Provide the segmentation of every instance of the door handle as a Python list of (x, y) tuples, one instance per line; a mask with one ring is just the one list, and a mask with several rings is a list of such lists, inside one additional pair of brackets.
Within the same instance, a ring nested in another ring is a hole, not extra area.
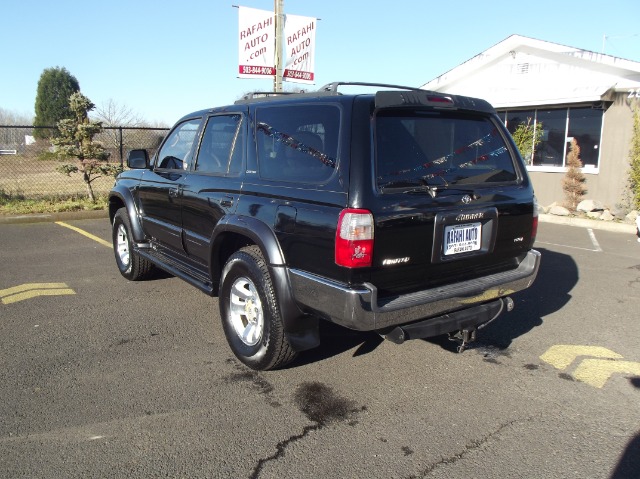
[(224, 197), (224, 198), (220, 200), (220, 206), (225, 207), (231, 207), (233, 204), (233, 197)]
[(170, 188), (169, 191), (169, 197), (173, 198), (177, 198), (179, 196), (179, 192), (178, 188)]

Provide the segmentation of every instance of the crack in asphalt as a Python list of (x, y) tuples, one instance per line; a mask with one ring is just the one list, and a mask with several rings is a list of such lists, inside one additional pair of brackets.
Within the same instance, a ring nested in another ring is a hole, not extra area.
[(318, 382), (307, 382), (299, 385), (294, 396), (295, 403), (313, 424), (304, 427), (302, 433), (291, 436), (276, 445), (276, 451), (273, 455), (259, 460), (250, 476), (250, 479), (257, 479), (267, 463), (277, 460), (285, 455), (287, 448), (292, 444), (304, 438), (314, 431), (320, 430), (332, 423), (345, 422), (352, 426), (356, 424), (355, 417), (357, 412), (366, 410), (365, 406), (357, 408), (354, 401), (338, 396), (330, 387)]
[[(477, 440), (473, 440), (465, 445), (463, 450), (448, 457), (443, 457), (439, 460), (427, 466), (419, 476), (409, 476), (409, 479), (416, 479), (420, 477), (424, 478), (440, 466), (450, 465), (454, 464), (465, 457), (465, 456), (481, 447), (500, 434), (505, 429), (523, 420), (515, 419), (502, 424), (495, 430)], [(532, 417), (527, 417), (524, 421), (528, 421), (532, 419)]]
[(276, 453), (271, 456), (259, 460), (250, 476), (250, 479), (257, 479), (263, 468), (268, 462), (276, 460), (285, 455), (286, 450), (289, 445), (297, 441), (306, 437), (310, 432), (321, 429), (324, 426), (320, 424), (314, 424), (316, 425), (305, 426), (302, 433), (297, 435), (292, 436), (287, 439), (280, 442), (276, 445)]

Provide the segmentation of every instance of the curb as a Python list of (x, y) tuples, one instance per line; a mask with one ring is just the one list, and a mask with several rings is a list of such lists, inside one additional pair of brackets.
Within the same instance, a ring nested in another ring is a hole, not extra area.
[(636, 226), (632, 224), (626, 223), (609, 222), (584, 218), (558, 216), (547, 214), (539, 214), (539, 221), (541, 222), (564, 225), (595, 229), (623, 233), (636, 234)]
[(108, 218), (108, 210), (104, 209), (105, 210), (95, 210), (79, 211), (52, 213), (48, 213), (21, 215), (16, 215), (0, 216), (0, 224), (18, 224), (29, 223), (50, 222), (74, 220)]

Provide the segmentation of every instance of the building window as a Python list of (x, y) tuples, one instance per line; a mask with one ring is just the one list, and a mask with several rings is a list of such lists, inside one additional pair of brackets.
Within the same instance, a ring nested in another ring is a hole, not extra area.
[(560, 167), (564, 166), (564, 158), (566, 139), (567, 115), (567, 109), (556, 109), (552, 110), (538, 110), (536, 117), (536, 125), (542, 125), (543, 132), (541, 141), (535, 149), (533, 157), (533, 166)]
[(542, 134), (541, 141), (533, 151), (532, 159), (525, 158), (531, 170), (552, 171), (564, 168), (571, 138), (575, 138), (581, 150), (581, 159), (586, 170), (596, 170), (599, 166), (599, 155), (603, 114), (602, 110), (589, 107), (572, 107), (568, 108), (525, 110), (509, 110), (500, 113), (500, 117), (506, 116), (506, 125), (509, 131), (513, 134), (519, 125), (529, 123), (536, 128), (542, 128)]
[(569, 108), (569, 116), (567, 154), (571, 138), (575, 138), (580, 148), (580, 157), (584, 166), (587, 167), (598, 168), (603, 111), (599, 109), (588, 108)]

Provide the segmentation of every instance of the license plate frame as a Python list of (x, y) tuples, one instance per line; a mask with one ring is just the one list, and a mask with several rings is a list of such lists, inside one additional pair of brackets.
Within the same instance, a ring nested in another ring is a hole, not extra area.
[(443, 255), (446, 257), (454, 257), (458, 255), (480, 251), (482, 247), (482, 232), (483, 226), (481, 222), (449, 225), (444, 227), (443, 238)]
[[(481, 256), (493, 253), (496, 241), (498, 228), (498, 210), (494, 207), (489, 208), (447, 211), (443, 211), (436, 214), (434, 224), (432, 249), (431, 254), (431, 260), (432, 264), (438, 264), (448, 262), (458, 261), (474, 257)], [(482, 226), (480, 243), (481, 245), (479, 250), (463, 253), (451, 254), (445, 255), (445, 228), (449, 226), (473, 224), (472, 223), (480, 222)]]

